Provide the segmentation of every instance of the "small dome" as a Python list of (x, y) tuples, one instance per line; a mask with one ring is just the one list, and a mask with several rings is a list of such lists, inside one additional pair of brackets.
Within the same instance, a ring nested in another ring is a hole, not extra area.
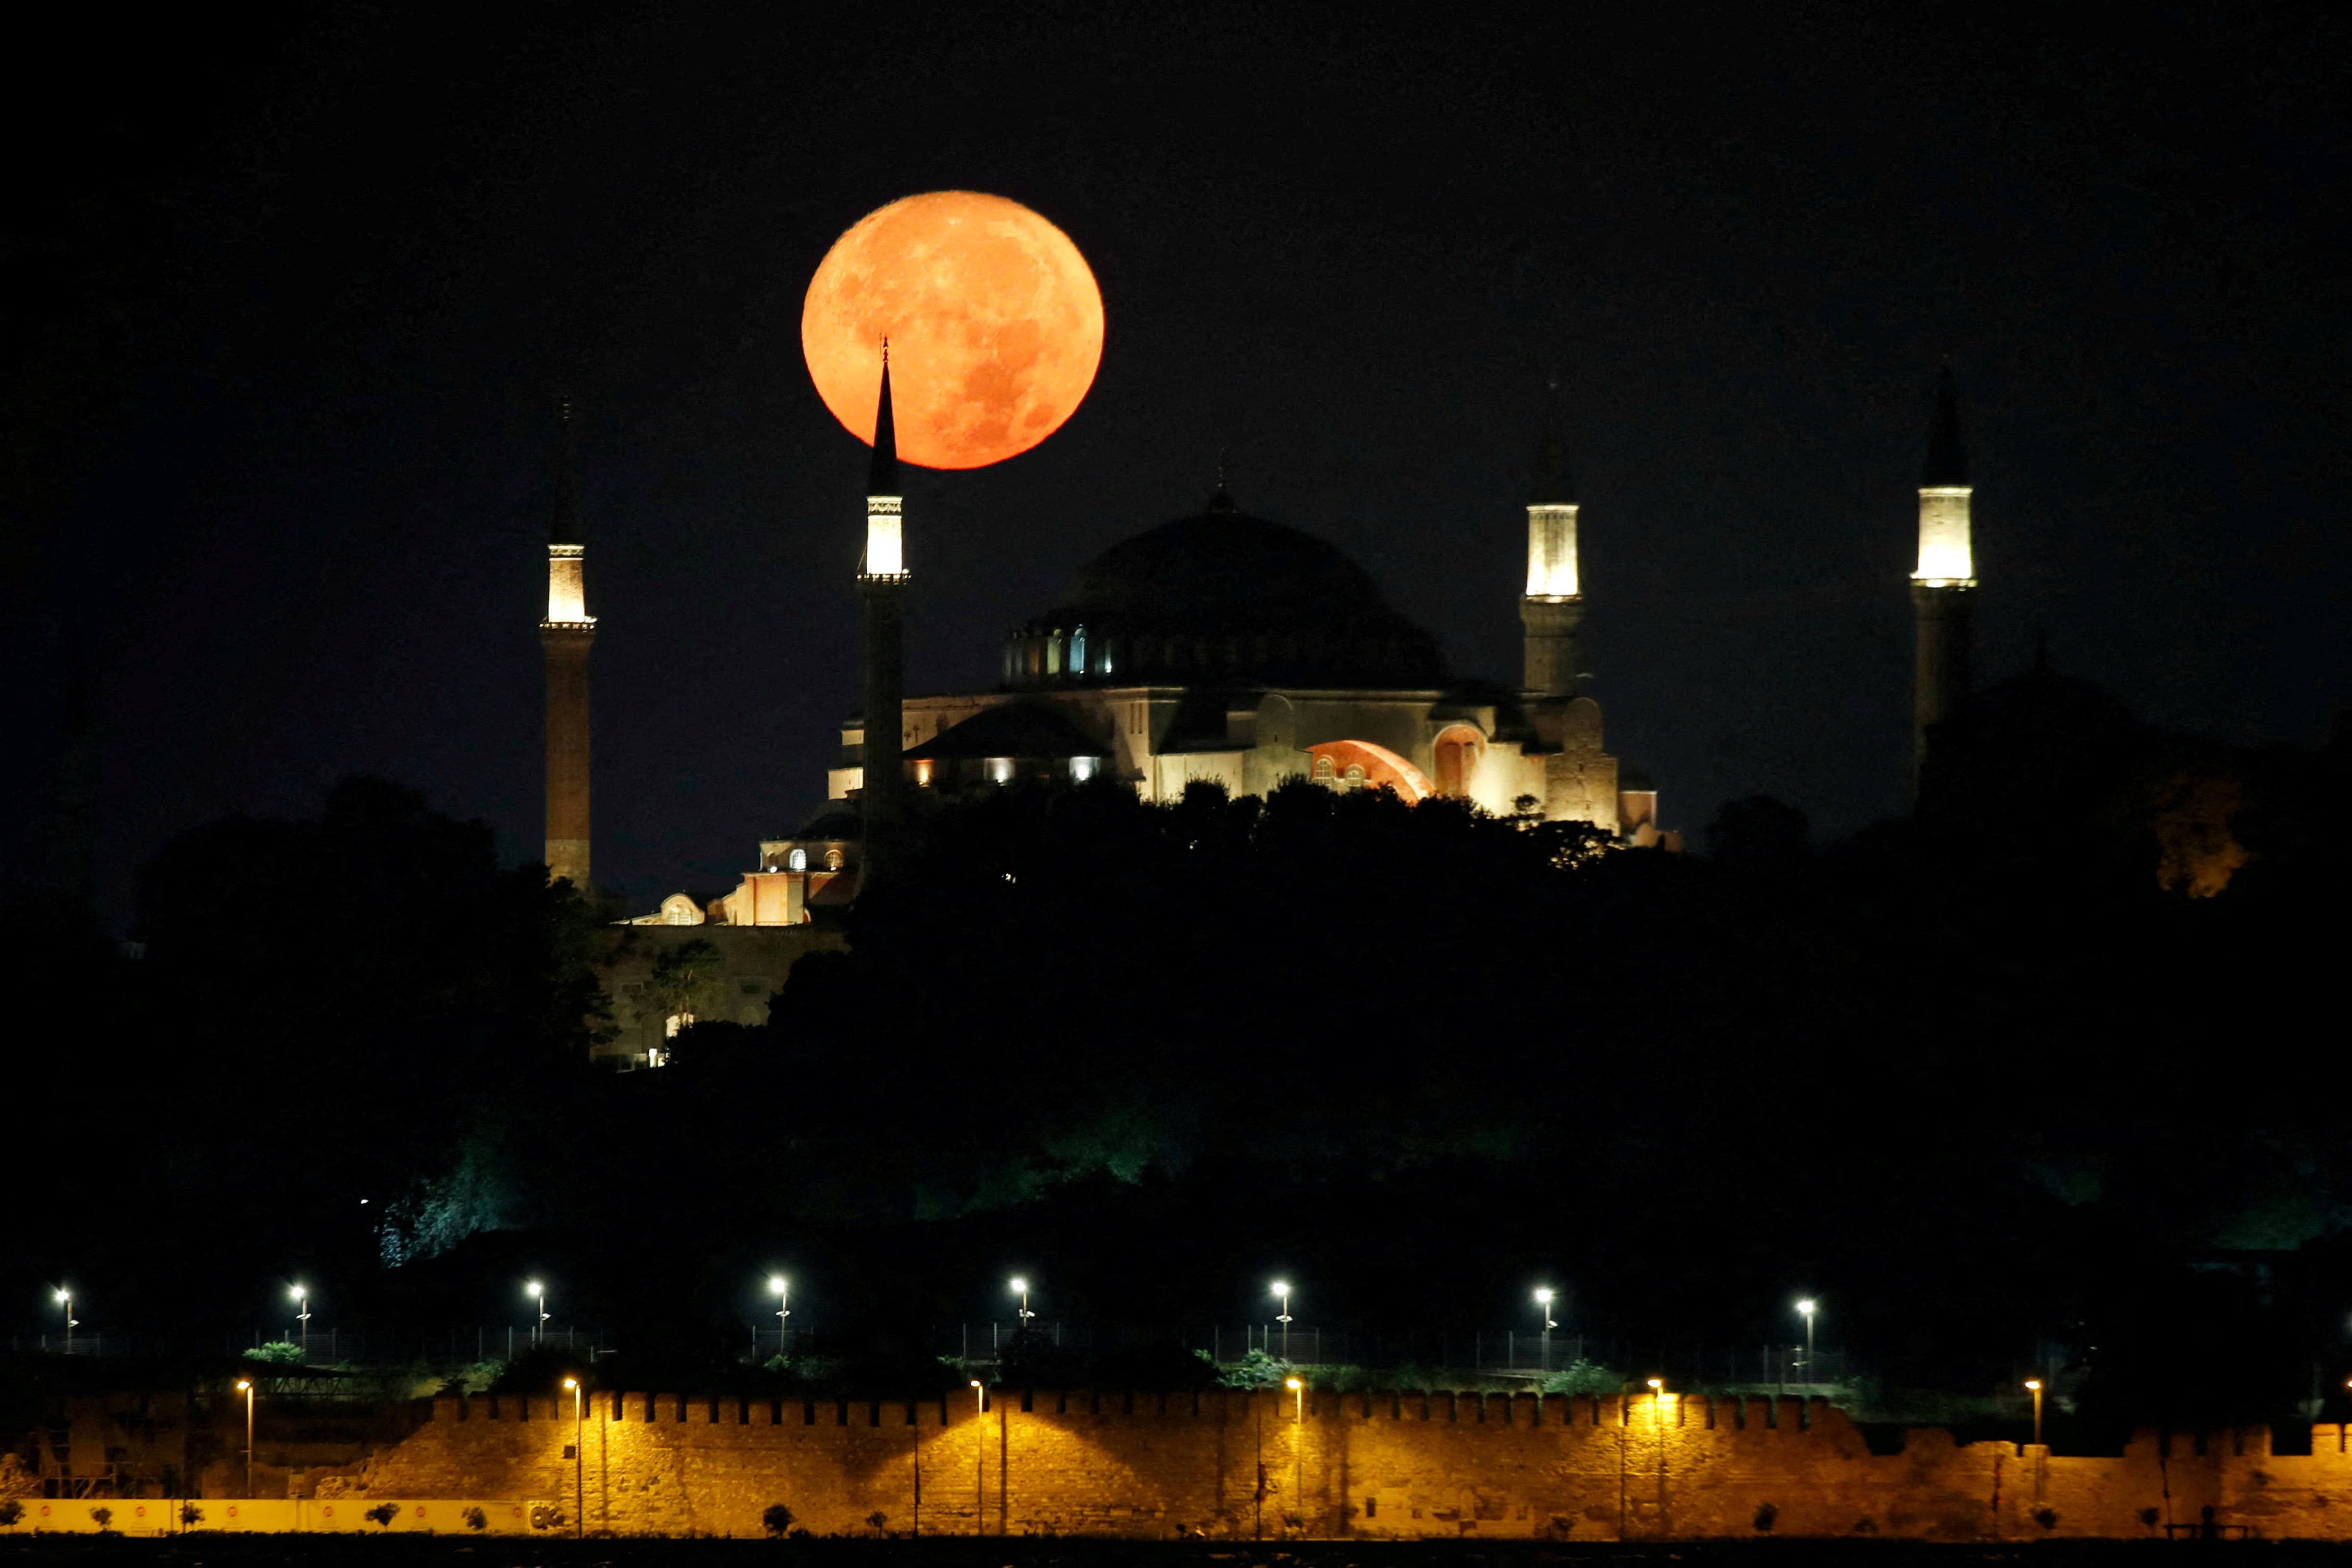
[(1238, 512), (1222, 495), (1208, 512), (1167, 522), (1109, 548), (1083, 569), (1066, 604), (1025, 624), (1007, 643), (1006, 681), (1019, 687), (1077, 683), (1254, 684), (1419, 689), (1444, 684), (1446, 668), (1433, 638), (1388, 606), (1370, 575), (1334, 545), (1286, 525)]

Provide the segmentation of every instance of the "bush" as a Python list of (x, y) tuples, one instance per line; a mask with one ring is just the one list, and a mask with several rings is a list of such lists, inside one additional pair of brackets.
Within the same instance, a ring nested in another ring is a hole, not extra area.
[(478, 1532), (487, 1530), (488, 1519), (485, 1510), (478, 1507), (468, 1507), (462, 1511), (461, 1517), (468, 1529)]
[(179, 1513), (180, 1521), (184, 1527), (193, 1528), (201, 1524), (205, 1517), (203, 1509), (193, 1501), (184, 1502)]
[(1223, 1372), (1219, 1380), (1223, 1387), (1238, 1389), (1279, 1388), (1294, 1372), (1294, 1364), (1254, 1348), (1239, 1362)]
[(12, 1528), (23, 1518), (23, 1506), (16, 1499), (0, 1500), (0, 1528)]
[(111, 1509), (101, 1506), (89, 1510), (89, 1517), (97, 1523), (101, 1533), (110, 1531), (112, 1516)]
[(388, 1530), (392, 1522), (399, 1516), (399, 1506), (394, 1503), (385, 1501), (365, 1510), (363, 1517), (376, 1523), (382, 1528)]
[(281, 1341), (264, 1343), (244, 1352), (242, 1359), (248, 1363), (260, 1363), (274, 1365), (299, 1365), (303, 1363), (304, 1356), (301, 1348), (293, 1342)]
[(1561, 1370), (1554, 1373), (1541, 1381), (1542, 1393), (1573, 1395), (1616, 1394), (1622, 1390), (1625, 1380), (1621, 1373), (1580, 1358)]
[(796, 1516), (788, 1505), (780, 1502), (769, 1506), (762, 1514), (763, 1528), (771, 1538), (783, 1538), (791, 1530)]

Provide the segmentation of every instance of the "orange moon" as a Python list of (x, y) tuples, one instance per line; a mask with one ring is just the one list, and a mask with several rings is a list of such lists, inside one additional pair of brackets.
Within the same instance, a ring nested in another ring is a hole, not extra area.
[(898, 449), (902, 459), (933, 468), (969, 469), (1004, 460), (1037, 446), (1070, 418), (1090, 387), (1101, 357), (1105, 320), (1098, 286), (1077, 247), (1055, 225), (1014, 201), (977, 192), (944, 191), (908, 196), (867, 215), (834, 243), (808, 287), (802, 325), (803, 350), (814, 384), (828, 409), (845, 427), (870, 445), (875, 432), (882, 339), (889, 339)]

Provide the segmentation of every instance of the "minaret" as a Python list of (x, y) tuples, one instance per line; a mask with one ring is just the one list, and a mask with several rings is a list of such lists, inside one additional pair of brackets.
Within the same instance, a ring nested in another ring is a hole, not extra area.
[(908, 583), (903, 547), (903, 502), (897, 454), (887, 342), (886, 339), (866, 500), (866, 545), (858, 580), (866, 608), (866, 643), (864, 666), (862, 809), (866, 831), (862, 858), (861, 890), (887, 870), (891, 837), (902, 794), (903, 659), (901, 626), (903, 595)]
[(1913, 781), (1915, 797), (1920, 787), (1930, 728), (1952, 716), (1970, 689), (1971, 604), (1975, 587), (1970, 517), (1971, 488), (1967, 479), (1965, 456), (1959, 431), (1955, 381), (1948, 366), (1941, 374), (1932, 432), (1919, 490), (1919, 551), (1912, 583), (1916, 633)]
[(577, 516), (571, 407), (567, 397), (559, 407), (559, 449), (549, 544), (548, 609), (541, 626), (547, 680), (545, 859), (551, 881), (567, 879), (584, 893), (590, 886), (590, 697), (588, 665), (596, 621), (586, 614), (584, 597), (584, 546)]
[(1528, 576), (1520, 611), (1525, 631), (1525, 688), (1538, 698), (1565, 699), (1575, 695), (1579, 679), (1582, 613), (1576, 531), (1578, 511), (1562, 439), (1557, 376), (1551, 382), (1528, 507)]

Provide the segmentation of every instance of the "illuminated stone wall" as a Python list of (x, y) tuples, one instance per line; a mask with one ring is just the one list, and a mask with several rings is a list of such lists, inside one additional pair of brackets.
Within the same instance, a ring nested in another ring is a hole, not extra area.
[[(2051, 1458), (2044, 1448), (2002, 1442), (1958, 1446), (1941, 1430), (1910, 1431), (1899, 1452), (1873, 1454), (1858, 1428), (1820, 1401), (1549, 1398), (1381, 1393), (1310, 1397), (1301, 1423), (1288, 1394), (997, 1394), (984, 1416), (967, 1398), (816, 1404), (623, 1394), (596, 1396), (582, 1426), (587, 1525), (622, 1531), (758, 1533), (765, 1507), (784, 1501), (814, 1533), (904, 1531), (1233, 1537), (1600, 1539), (1873, 1535), (1930, 1540), (2150, 1537), (2210, 1519), (2262, 1536), (2352, 1539), (2352, 1461), (2342, 1428), (2321, 1427), (2311, 1457), (2272, 1457), (2267, 1431), (2137, 1438), (2122, 1458)], [(574, 1498), (568, 1403), (440, 1400), (433, 1422), (371, 1464), (370, 1495)]]

